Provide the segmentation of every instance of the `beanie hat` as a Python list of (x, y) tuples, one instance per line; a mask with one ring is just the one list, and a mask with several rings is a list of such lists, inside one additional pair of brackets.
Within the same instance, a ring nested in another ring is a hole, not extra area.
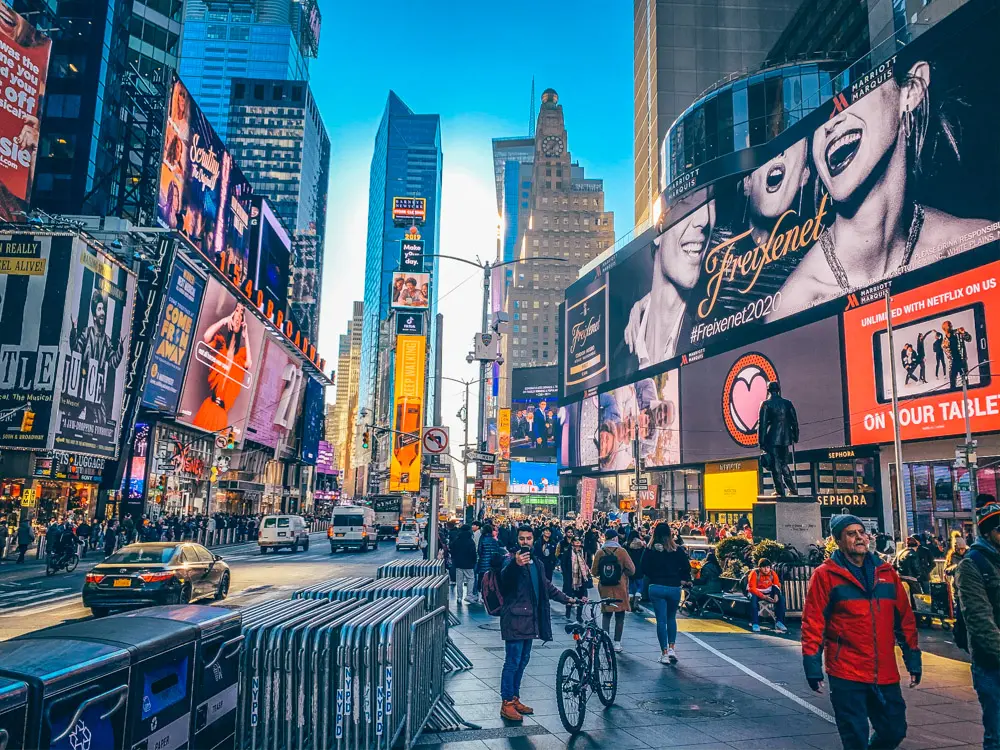
[(831, 534), (835, 539), (839, 540), (844, 529), (853, 524), (864, 525), (860, 518), (856, 516), (848, 514), (838, 514), (831, 517), (830, 530)]
[(977, 499), (976, 519), (980, 536), (985, 537), (1000, 525), (1000, 506), (995, 499), (989, 496), (992, 502), (989, 501), (980, 503), (984, 496), (980, 495)]
[(618, 536), (618, 531), (614, 528), (608, 528), (605, 533), (605, 539), (607, 540), (616, 539)]

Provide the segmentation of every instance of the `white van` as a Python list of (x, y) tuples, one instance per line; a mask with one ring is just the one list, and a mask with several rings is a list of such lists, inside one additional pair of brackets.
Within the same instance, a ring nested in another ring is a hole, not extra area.
[(378, 548), (377, 529), (375, 522), (375, 512), (371, 507), (359, 506), (337, 506), (332, 510), (331, 523), (328, 532), (331, 554), (340, 549), (356, 549), (364, 552), (369, 550)]
[(258, 533), (258, 542), (261, 554), (265, 554), (268, 549), (290, 548), (294, 554), (300, 547), (304, 550), (309, 550), (309, 536), (307, 524), (301, 516), (293, 515), (267, 515), (261, 521)]

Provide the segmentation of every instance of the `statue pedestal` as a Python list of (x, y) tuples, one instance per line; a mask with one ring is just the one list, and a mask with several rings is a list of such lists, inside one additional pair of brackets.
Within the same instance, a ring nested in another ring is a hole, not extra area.
[(759, 496), (753, 507), (753, 534), (755, 540), (772, 539), (784, 544), (794, 546), (801, 554), (805, 555), (809, 545), (822, 539), (822, 531), (820, 506), (815, 497), (810, 495), (802, 495), (786, 497)]

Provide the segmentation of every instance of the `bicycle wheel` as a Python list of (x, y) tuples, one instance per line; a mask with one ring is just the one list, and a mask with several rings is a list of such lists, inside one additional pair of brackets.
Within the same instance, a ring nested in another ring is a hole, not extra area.
[(586, 695), (587, 677), (580, 659), (573, 650), (566, 650), (561, 655), (558, 663), (556, 680), (557, 702), (560, 718), (563, 725), (570, 734), (577, 734), (582, 727), (586, 711)]
[(68, 558), (65, 569), (68, 573), (72, 573), (76, 568), (79, 562), (79, 558), (78, 554), (74, 553)]
[(610, 637), (602, 631), (595, 647), (594, 670), (594, 681), (596, 695), (604, 706), (609, 707), (614, 703), (617, 693), (617, 659)]

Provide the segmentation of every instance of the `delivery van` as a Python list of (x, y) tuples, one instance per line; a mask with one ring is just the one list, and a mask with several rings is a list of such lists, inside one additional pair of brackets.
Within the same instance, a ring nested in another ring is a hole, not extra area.
[(258, 532), (258, 543), (261, 554), (265, 554), (268, 549), (276, 550), (282, 548), (290, 548), (293, 553), (297, 552), (300, 547), (307, 551), (309, 547), (309, 536), (307, 524), (301, 516), (293, 515), (267, 515), (262, 519)]
[(328, 532), (331, 554), (335, 553), (339, 549), (353, 549), (365, 552), (370, 549), (378, 549), (378, 542), (374, 511), (371, 507), (363, 506), (337, 506), (332, 510), (331, 522)]

